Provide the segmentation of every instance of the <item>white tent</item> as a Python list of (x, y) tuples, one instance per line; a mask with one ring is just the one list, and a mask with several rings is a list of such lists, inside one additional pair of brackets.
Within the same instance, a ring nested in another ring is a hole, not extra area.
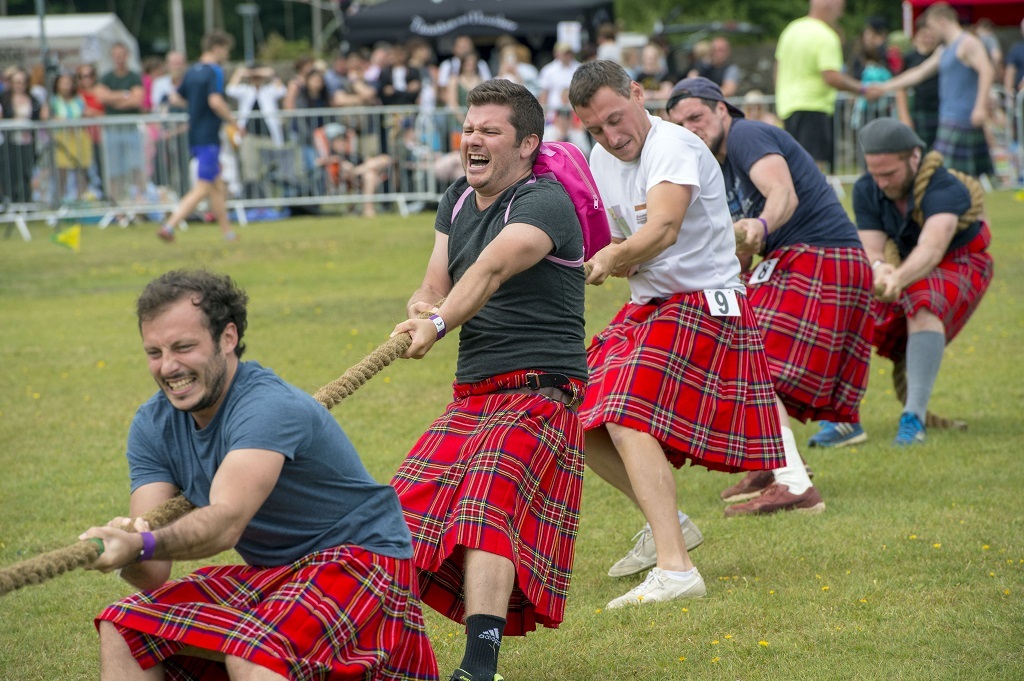
[[(129, 46), (131, 69), (140, 71), (140, 55), (137, 41), (115, 14), (111, 13), (96, 14), (78, 14), (46, 15), (45, 20), (45, 34), (49, 50), (57, 54), (62, 64), (69, 67), (81, 63), (95, 63), (100, 73), (110, 70), (113, 66), (109, 56), (110, 49), (115, 43), (121, 42)], [(0, 17), (0, 65), (19, 64), (29, 66), (41, 59), (40, 19), (36, 14), (23, 16)]]

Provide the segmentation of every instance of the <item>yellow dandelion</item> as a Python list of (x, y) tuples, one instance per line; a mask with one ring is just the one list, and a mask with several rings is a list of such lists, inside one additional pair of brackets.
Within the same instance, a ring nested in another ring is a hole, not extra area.
[(770, 643), (764, 640), (761, 640), (757, 643), (762, 647), (768, 647)]
[(38, 400), (40, 399), (41, 395), (39, 392), (34, 392), (32, 395), (33, 399)]
[(595, 611), (595, 614), (598, 614), (602, 612), (602, 610), (601, 608), (597, 608)]
[(711, 659), (711, 663), (715, 664), (716, 663), (720, 660), (720, 658), (716, 656)]
[(103, 360), (99, 360), (96, 364), (96, 368), (98, 369), (102, 369), (106, 366), (106, 362)]
[(1004, 589), (1003, 593), (1005, 594), (1003, 595), (1010, 595), (1010, 589), (1006, 588), (1008, 589)]
[(917, 539), (917, 535), (916, 534), (912, 534), (908, 536), (908, 539), (913, 540)]
[(995, 572), (990, 571), (989, 574), (990, 577), (995, 577)]
[(719, 640), (715, 639), (717, 640), (712, 640), (711, 644), (713, 645), (717, 645), (719, 644)]
[(989, 550), (990, 548), (990, 546), (986, 544), (982, 546), (982, 550)]
[(384, 377), (383, 381), (385, 384), (389, 384), (391, 381), (390, 377)]
[(354, 328), (350, 330), (350, 334), (353, 336), (355, 336), (359, 334), (359, 330)]
[(937, 549), (941, 548), (941, 543), (935, 543), (931, 546), (933, 546), (933, 548)]
[(769, 595), (774, 595), (776, 593), (775, 590), (769, 590)]
[(723, 637), (728, 640), (729, 640), (733, 638), (733, 635), (729, 634), (728, 634)]
[(685, 656), (681, 656), (678, 658), (680, 662), (682, 662), (686, 661), (687, 658)]
[(684, 613), (688, 613), (689, 612), (688, 608), (684, 608), (686, 607), (682, 608), (682, 612)]
[(823, 591), (828, 591), (830, 587), (826, 585), (824, 586), (822, 586), (821, 589)]
[(868, 602), (866, 598), (861, 598), (859, 602), (861, 603), (865, 603), (866, 604)]

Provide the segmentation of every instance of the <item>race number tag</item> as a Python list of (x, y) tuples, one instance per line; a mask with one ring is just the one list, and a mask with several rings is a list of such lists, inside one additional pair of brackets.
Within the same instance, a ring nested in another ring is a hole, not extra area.
[(732, 289), (706, 289), (704, 292), (711, 314), (716, 317), (736, 317), (740, 316), (740, 311), (736, 291)]
[(763, 260), (753, 271), (748, 280), (748, 284), (759, 284), (768, 281), (773, 273), (775, 268), (779, 261), (778, 257), (773, 259)]

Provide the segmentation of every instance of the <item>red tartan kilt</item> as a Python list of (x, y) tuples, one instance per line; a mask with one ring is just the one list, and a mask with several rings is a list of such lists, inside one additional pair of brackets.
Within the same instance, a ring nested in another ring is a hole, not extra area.
[(182, 579), (174, 580), (152, 591), (139, 592), (106, 608), (96, 619), (96, 625), (105, 620), (115, 624), (143, 670), (163, 662), (167, 679), (186, 681), (227, 677), (222, 664), (195, 657), (176, 655), (188, 645), (245, 659), (294, 680), (438, 680), (437, 664), (428, 638), (416, 591), (413, 560), (385, 557), (348, 544), (312, 554), (291, 565), (268, 568), (232, 565), (206, 567)]
[(993, 260), (987, 249), (991, 241), (991, 233), (986, 223), (978, 234), (968, 245), (947, 254), (929, 275), (908, 287), (895, 303), (874, 302), (872, 310), (874, 318), (874, 343), (880, 356), (897, 360), (905, 355), (907, 336), (906, 318), (925, 308), (942, 320), (947, 344), (959, 334), (977, 307), (989, 285), (993, 274)]
[(727, 318), (711, 316), (703, 292), (678, 294), (659, 304), (626, 304), (608, 326), (594, 338), (587, 355), (590, 379), (580, 417), (586, 430), (612, 423), (650, 434), (660, 442), (670, 463), (679, 468), (686, 462), (728, 472), (771, 469), (784, 465), (784, 455), (773, 385), (754, 314), (744, 295), (738, 295), (741, 316)]
[(803, 422), (809, 420), (857, 421), (859, 406), (867, 385), (871, 350), (870, 338), (873, 326), (871, 317), (872, 277), (870, 264), (861, 248), (825, 248), (800, 244), (782, 248), (767, 254), (766, 259), (780, 259), (768, 281), (748, 286), (748, 296), (760, 326), (776, 392), (790, 416)]
[[(474, 386), (456, 385), (455, 400), (418, 441), (392, 480), (412, 535), (416, 565), (420, 570), (420, 593), (424, 603), (460, 624), (465, 616), (463, 558), (464, 548), (478, 549), (507, 558), (515, 565), (516, 580), (509, 604), (505, 635), (522, 635), (541, 626), (555, 628), (562, 622), (573, 562), (584, 467), (582, 429), (575, 413), (560, 402), (532, 394), (493, 394), (497, 390), (522, 386), (522, 380), (505, 375)], [(575, 384), (582, 395), (584, 383)]]

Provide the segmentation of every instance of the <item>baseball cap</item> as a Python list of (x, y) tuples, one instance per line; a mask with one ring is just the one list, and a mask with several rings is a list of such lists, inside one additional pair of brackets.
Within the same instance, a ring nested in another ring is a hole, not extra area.
[(666, 110), (671, 110), (678, 102), (688, 98), (698, 98), (724, 102), (731, 116), (735, 118), (743, 118), (744, 114), (740, 109), (728, 102), (718, 85), (703, 76), (680, 80), (673, 88), (666, 104)]
[(878, 118), (865, 125), (857, 136), (864, 154), (874, 154), (897, 153), (910, 150), (916, 147), (926, 148), (925, 144), (915, 132), (895, 118)]

